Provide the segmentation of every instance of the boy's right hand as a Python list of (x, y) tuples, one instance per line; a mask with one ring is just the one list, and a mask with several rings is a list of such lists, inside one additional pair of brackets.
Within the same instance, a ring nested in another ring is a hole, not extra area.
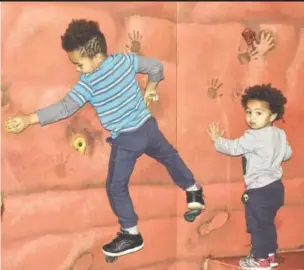
[(209, 129), (207, 129), (207, 131), (209, 135), (212, 140), (213, 141), (214, 141), (219, 137), (223, 136), (224, 132), (224, 130), (222, 131), (220, 131), (219, 126), (219, 124), (214, 122), (209, 125)]
[(151, 90), (147, 91), (146, 89), (144, 96), (144, 98), (146, 106), (149, 106), (151, 102), (155, 102), (158, 101), (159, 98), (157, 92), (155, 90)]
[(21, 132), (27, 128), (31, 123), (31, 115), (25, 115), (21, 116), (9, 117), (8, 118), (5, 122), (5, 127), (8, 133), (13, 133), (17, 134)]

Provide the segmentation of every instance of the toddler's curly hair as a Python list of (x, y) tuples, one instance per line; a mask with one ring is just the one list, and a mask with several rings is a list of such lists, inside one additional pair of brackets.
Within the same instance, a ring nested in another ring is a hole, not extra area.
[(65, 32), (61, 37), (62, 44), (62, 48), (67, 52), (71, 52), (75, 50), (79, 50), (81, 55), (85, 57), (93, 57), (99, 53), (107, 55), (107, 47), (106, 40), (104, 34), (100, 31), (98, 23), (94, 21), (83, 19), (73, 19), (69, 24)]
[(242, 106), (245, 110), (247, 108), (247, 104), (249, 100), (258, 100), (267, 102), (272, 113), (277, 114), (275, 121), (278, 120), (283, 119), (283, 118), (285, 111), (284, 105), (287, 103), (287, 99), (282, 93), (280, 90), (272, 87), (271, 84), (264, 84), (260, 85), (257, 85), (246, 88), (243, 94), (241, 100)]

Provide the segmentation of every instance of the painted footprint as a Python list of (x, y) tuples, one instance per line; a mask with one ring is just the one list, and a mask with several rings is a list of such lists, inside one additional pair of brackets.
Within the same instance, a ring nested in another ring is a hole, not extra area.
[(93, 266), (94, 256), (92, 252), (90, 251), (85, 251), (76, 257), (75, 261), (71, 264), (67, 270), (87, 270), (91, 270)]
[(211, 232), (220, 228), (228, 221), (229, 217), (229, 216), (228, 212), (222, 211), (220, 212), (218, 212), (209, 220), (200, 225), (199, 229), (199, 233), (201, 237), (211, 233)]

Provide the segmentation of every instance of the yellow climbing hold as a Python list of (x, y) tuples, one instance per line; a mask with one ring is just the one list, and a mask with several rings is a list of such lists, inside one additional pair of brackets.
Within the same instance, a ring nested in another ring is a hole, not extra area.
[(84, 155), (86, 151), (87, 145), (85, 138), (81, 136), (75, 136), (72, 140), (72, 147), (82, 155)]

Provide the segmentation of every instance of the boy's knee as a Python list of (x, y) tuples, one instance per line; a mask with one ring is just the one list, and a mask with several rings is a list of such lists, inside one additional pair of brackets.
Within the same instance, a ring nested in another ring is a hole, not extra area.
[(161, 154), (163, 157), (163, 158), (168, 160), (176, 158), (177, 155), (178, 157), (178, 153), (177, 151), (173, 146), (169, 145), (166, 148), (162, 149)]
[(127, 183), (117, 182), (113, 182), (115, 181), (111, 182), (113, 183), (107, 184), (106, 188), (109, 195), (114, 196), (126, 193), (127, 191), (128, 193), (128, 185)]

